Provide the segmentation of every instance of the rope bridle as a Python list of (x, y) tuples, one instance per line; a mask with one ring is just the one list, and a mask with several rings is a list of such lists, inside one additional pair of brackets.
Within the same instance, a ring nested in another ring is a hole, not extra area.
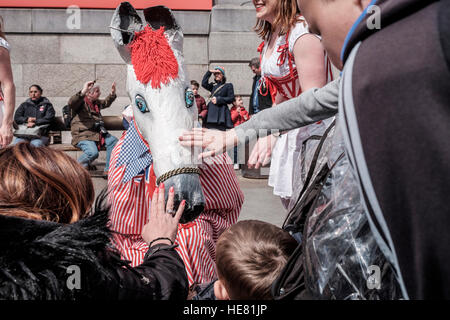
[(156, 182), (157, 186), (158, 185), (162, 182), (163, 182), (172, 177), (181, 174), (200, 174), (200, 169), (191, 167), (185, 167), (181, 168), (178, 168), (165, 173), (158, 178)]

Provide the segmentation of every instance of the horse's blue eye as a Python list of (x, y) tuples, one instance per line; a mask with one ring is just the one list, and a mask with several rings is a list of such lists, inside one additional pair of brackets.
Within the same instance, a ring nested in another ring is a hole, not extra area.
[(138, 109), (143, 113), (149, 112), (149, 108), (148, 110), (147, 104), (145, 100), (142, 96), (138, 95), (137, 95), (135, 99), (135, 103)]
[(194, 94), (192, 90), (193, 89), (187, 88), (185, 92), (185, 96), (186, 104), (187, 108), (189, 108), (193, 106), (195, 98)]

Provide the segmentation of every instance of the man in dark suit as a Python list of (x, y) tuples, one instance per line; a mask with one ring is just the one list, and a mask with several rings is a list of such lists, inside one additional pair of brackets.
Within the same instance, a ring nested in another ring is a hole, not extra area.
[(255, 114), (264, 109), (268, 108), (272, 106), (272, 102), (270, 92), (269, 94), (268, 88), (261, 90), (264, 95), (260, 94), (261, 76), (261, 71), (260, 62), (259, 58), (255, 57), (250, 61), (249, 66), (255, 75), (253, 78), (252, 92), (250, 97), (249, 110), (249, 115)]

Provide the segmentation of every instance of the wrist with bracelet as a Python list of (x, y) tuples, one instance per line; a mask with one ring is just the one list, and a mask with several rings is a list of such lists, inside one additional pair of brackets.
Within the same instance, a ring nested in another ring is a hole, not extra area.
[(153, 243), (158, 241), (165, 240), (169, 241), (171, 246), (172, 245), (175, 243), (169, 238), (167, 237), (159, 237), (153, 240), (149, 243), (149, 247), (152, 247)]

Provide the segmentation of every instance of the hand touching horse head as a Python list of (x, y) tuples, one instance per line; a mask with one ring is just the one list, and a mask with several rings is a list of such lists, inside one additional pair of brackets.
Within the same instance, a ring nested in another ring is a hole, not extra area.
[(185, 210), (180, 221), (185, 222), (193, 220), (204, 210), (205, 200), (200, 184), (198, 167), (195, 163), (197, 158), (189, 148), (182, 147), (179, 143), (178, 138), (182, 132), (192, 129), (198, 118), (195, 100), (186, 76), (183, 54), (183, 34), (170, 10), (164, 6), (151, 7), (144, 10), (144, 14), (147, 25), (143, 24), (141, 19), (130, 3), (124, 1), (117, 8), (113, 16), (111, 24), (111, 35), (118, 50), (127, 65), (127, 90), (133, 106), (134, 122), (142, 138), (148, 145), (152, 154), (154, 171), (157, 178), (157, 184), (164, 183), (166, 194), (172, 185), (176, 191), (175, 200), (176, 208), (182, 200), (186, 200)]

